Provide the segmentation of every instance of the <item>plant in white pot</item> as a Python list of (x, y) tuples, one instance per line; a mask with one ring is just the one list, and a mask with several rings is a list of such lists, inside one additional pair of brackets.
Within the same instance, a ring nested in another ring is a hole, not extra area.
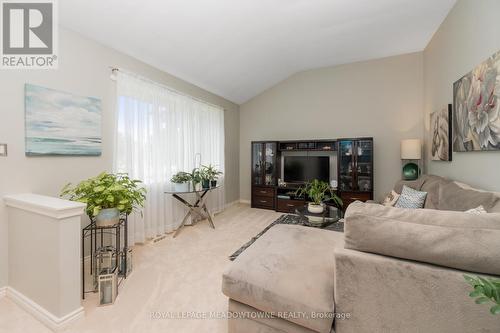
[(120, 213), (130, 214), (134, 211), (143, 207), (146, 197), (146, 189), (140, 185), (142, 181), (130, 179), (128, 175), (124, 173), (112, 174), (104, 172), (96, 177), (85, 180), (74, 186), (70, 182), (62, 189), (61, 196), (73, 201), (81, 202), (87, 204), (86, 212), (90, 219), (95, 218), (97, 225), (102, 226), (113, 225), (119, 222), (119, 217)]
[(308, 204), (308, 211), (311, 213), (315, 213), (319, 214), (323, 212), (325, 207), (324, 201), (332, 200), (337, 207), (342, 207), (342, 201), (336, 194), (334, 190), (330, 186), (327, 182), (322, 181), (315, 179), (307, 183), (296, 191), (296, 196), (304, 196), (308, 199), (311, 200)]
[(189, 184), (191, 180), (191, 176), (189, 173), (185, 172), (178, 172), (178, 173), (173, 176), (172, 175), (171, 181), (174, 185), (174, 187), (175, 191), (180, 192), (185, 192), (189, 191)]

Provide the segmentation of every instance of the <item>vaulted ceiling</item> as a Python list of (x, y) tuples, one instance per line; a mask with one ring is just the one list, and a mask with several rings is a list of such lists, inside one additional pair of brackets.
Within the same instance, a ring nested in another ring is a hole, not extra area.
[(308, 69), (372, 59), (423, 50), (454, 4), (456, 0), (162, 0), (59, 0), (60, 21), (61, 25), (185, 80), (236, 103), (241, 104), (296, 72)]

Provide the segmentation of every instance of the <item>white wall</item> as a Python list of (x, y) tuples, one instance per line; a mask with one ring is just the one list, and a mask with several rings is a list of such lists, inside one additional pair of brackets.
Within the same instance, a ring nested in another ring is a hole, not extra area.
[[(225, 108), (226, 150), (226, 201), (231, 202), (239, 198), (239, 142), (239, 107), (235, 104), (170, 75), (149, 66), (137, 60), (87, 39), (71, 31), (60, 29), (60, 57), (58, 70), (39, 70), (35, 71), (5, 70), (0, 72), (0, 143), (8, 143), (9, 157), (0, 157), (0, 197), (6, 194), (25, 192), (31, 192), (49, 195), (58, 195), (60, 190), (65, 183), (78, 181), (112, 168), (112, 138), (114, 87), (114, 82), (110, 80), (110, 66), (122, 67), (179, 90)], [(103, 153), (101, 157), (26, 157), (24, 151), (24, 86), (27, 82), (84, 96), (94, 96), (102, 99)], [(4, 205), (0, 202), (0, 287), (7, 285), (7, 225)]]
[[(440, 109), (447, 104), (453, 102), (453, 83), (500, 49), (500, 0), (459, 0), (435, 34), (424, 52), (424, 66), (425, 98), (424, 109), (426, 120), (426, 138), (428, 142), (429, 113)], [(427, 161), (427, 172), (456, 179), (484, 189), (500, 191), (500, 152), (473, 152), (457, 153), (453, 152), (453, 162), (447, 162)], [(428, 158), (430, 152), (426, 148)]]
[(257, 140), (309, 139), (374, 136), (375, 152), (374, 168), (375, 172), (375, 196), (380, 199), (383, 194), (390, 190), (401, 175), (400, 140), (407, 138), (422, 138), (423, 130), (422, 104), (423, 98), (423, 75), (422, 52), (339, 66), (316, 69), (296, 74), (240, 106), (240, 198), (250, 200), (250, 141)]

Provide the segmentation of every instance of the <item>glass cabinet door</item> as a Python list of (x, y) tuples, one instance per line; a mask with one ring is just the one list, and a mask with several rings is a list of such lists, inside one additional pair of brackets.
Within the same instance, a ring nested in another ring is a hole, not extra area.
[(277, 172), (276, 160), (277, 148), (277, 144), (273, 142), (264, 144), (265, 151), (264, 152), (264, 181), (265, 185), (277, 185), (277, 176), (276, 178)]
[(253, 143), (252, 146), (252, 183), (255, 185), (262, 185), (263, 183), (263, 151), (264, 145), (261, 143)]
[(373, 145), (372, 141), (365, 140), (361, 140), (357, 142), (356, 153), (356, 162), (357, 186), (359, 191), (363, 191), (368, 192), (372, 191), (373, 184), (372, 183), (372, 175)]
[(340, 141), (339, 146), (339, 171), (340, 177), (339, 181), (340, 191), (355, 191), (354, 176), (354, 150), (355, 146), (353, 141)]

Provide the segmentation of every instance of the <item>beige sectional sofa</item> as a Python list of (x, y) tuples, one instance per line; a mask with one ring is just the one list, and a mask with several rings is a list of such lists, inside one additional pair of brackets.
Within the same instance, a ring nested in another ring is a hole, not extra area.
[[(346, 333), (383, 332), (500, 332), (500, 316), (490, 315), (487, 305), (477, 305), (468, 295), (470, 287), (464, 281), (463, 274), (479, 274), (485, 276), (500, 277), (500, 213), (500, 195), (472, 189), (464, 185), (435, 176), (425, 176), (414, 182), (398, 182), (394, 190), (400, 192), (403, 184), (428, 193), (425, 209), (411, 210), (358, 202), (350, 205), (346, 213), (345, 233), (291, 225), (275, 225), (237, 258), (224, 274), (222, 290), (229, 298), (229, 333), (328, 332)], [(461, 212), (482, 205), (490, 214), (475, 215)]]

